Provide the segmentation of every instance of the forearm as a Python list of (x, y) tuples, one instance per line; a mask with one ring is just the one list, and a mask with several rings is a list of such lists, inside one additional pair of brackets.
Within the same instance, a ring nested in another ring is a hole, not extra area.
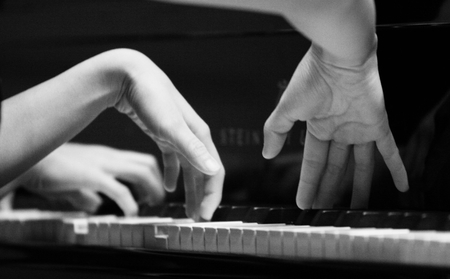
[(120, 56), (112, 51), (97, 56), (81, 63), (56, 77), (15, 96), (3, 101), (2, 108), (3, 115), (0, 132), (0, 185), (4, 185), (12, 179), (25, 171), (59, 146), (69, 140), (83, 129), (106, 108), (113, 105), (120, 92), (126, 72), (126, 63), (122, 63)]
[(368, 56), (375, 46), (375, 8), (372, 0), (160, 0), (163, 2), (188, 4), (245, 10), (280, 15), (290, 22), (293, 27), (307, 37), (315, 44), (319, 45), (325, 52), (323, 57), (333, 63), (335, 62), (345, 66), (351, 66), (360, 65)]
[(282, 12), (284, 16), (297, 30), (301, 32), (315, 44), (321, 47), (324, 52), (322, 58), (328, 62), (342, 66), (359, 66), (364, 63), (376, 47), (375, 26), (375, 7), (372, 0), (321, 0), (299, 1), (294, 0), (290, 6), (286, 5)]

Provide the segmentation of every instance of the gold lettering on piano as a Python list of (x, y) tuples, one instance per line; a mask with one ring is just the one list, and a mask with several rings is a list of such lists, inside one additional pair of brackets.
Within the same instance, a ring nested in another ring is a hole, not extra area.
[[(264, 139), (263, 130), (261, 129), (256, 129), (237, 127), (227, 127), (219, 129), (219, 142), (218, 140), (220, 146), (239, 147), (258, 146), (262, 147)], [(293, 133), (289, 133), (286, 139), (285, 145), (304, 146), (305, 140), (306, 130), (303, 128)]]
[(224, 128), (220, 129), (220, 142), (219, 140), (221, 146), (236, 146), (240, 147), (245, 146), (258, 146), (262, 145), (263, 141), (263, 136), (262, 131), (251, 129), (233, 127)]

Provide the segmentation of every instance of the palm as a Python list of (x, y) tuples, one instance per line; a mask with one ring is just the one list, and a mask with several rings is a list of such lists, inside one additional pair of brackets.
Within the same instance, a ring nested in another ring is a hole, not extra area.
[(338, 186), (342, 180), (349, 161), (350, 155), (354, 153), (355, 165), (353, 180), (353, 188), (352, 207), (367, 207), (374, 164), (374, 145), (376, 144), (391, 172), (398, 190), (407, 190), (406, 174), (390, 130), (385, 109), (382, 90), (377, 68), (376, 55), (372, 56), (363, 66), (349, 69), (333, 66), (322, 61), (312, 47), (303, 59), (296, 71), (279, 104), (265, 124), (265, 153), (268, 158), (275, 156), (280, 150), (286, 135), (296, 120), (307, 121), (307, 134), (297, 198), (298, 205), (303, 208), (332, 206), (338, 195)]

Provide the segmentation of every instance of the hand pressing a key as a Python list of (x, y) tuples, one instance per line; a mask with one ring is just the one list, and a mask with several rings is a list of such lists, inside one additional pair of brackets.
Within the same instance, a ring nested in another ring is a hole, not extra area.
[(163, 202), (165, 195), (162, 176), (156, 158), (152, 155), (133, 151), (121, 150), (101, 145), (93, 145), (70, 143), (66, 143), (51, 153), (14, 181), (17, 186), (23, 187), (30, 191), (50, 200), (67, 200), (75, 209), (95, 213), (102, 202), (101, 193), (111, 198), (120, 208), (126, 216), (132, 216), (138, 214), (138, 203), (153, 205)]
[[(197, 220), (209, 220), (220, 202), (225, 171), (211, 137), (209, 128), (177, 90), (168, 77), (146, 56), (139, 52), (127, 49), (116, 49), (95, 56), (73, 67), (60, 75), (2, 102), (2, 124), (0, 132), (0, 185), (5, 185), (31, 168), (57, 148), (71, 139), (107, 108), (114, 108), (130, 117), (149, 137), (155, 141), (163, 153), (164, 173), (163, 181), (167, 190), (171, 191), (175, 189), (179, 173), (182, 168), (185, 185), (187, 215)], [(121, 204), (131, 214), (136, 211), (132, 206)], [(112, 200), (116, 194), (106, 191), (105, 194), (110, 193)], [(94, 186), (93, 190), (98, 190), (98, 186)]]

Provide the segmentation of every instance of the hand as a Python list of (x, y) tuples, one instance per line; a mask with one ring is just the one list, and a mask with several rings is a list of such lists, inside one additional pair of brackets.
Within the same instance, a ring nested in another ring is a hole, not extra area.
[[(67, 200), (77, 209), (94, 213), (101, 203), (101, 199), (98, 193), (103, 193), (117, 203), (126, 216), (136, 215), (138, 211), (138, 203), (145, 202), (151, 204), (157, 204), (163, 201), (165, 194), (162, 184), (162, 176), (156, 160), (154, 156), (137, 152), (120, 150), (98, 145), (88, 145), (69, 143), (61, 146), (38, 163), (22, 176), (21, 185), (30, 191), (45, 197), (63, 199)], [(138, 200), (133, 197), (133, 191)], [(125, 181), (129, 186), (124, 185)]]
[(352, 208), (367, 208), (374, 165), (374, 153), (376, 145), (389, 169), (398, 190), (405, 192), (408, 188), (407, 175), (388, 124), (388, 120), (384, 105), (383, 93), (378, 72), (375, 50), (362, 65), (355, 67), (341, 67), (323, 61), (323, 49), (313, 44), (297, 68), (278, 105), (266, 122), (264, 130), (265, 140), (263, 155), (267, 158), (274, 158), (280, 151), (288, 133), (296, 120), (307, 121), (307, 132), (300, 178), (296, 200), (299, 208), (331, 208), (339, 196), (339, 184), (342, 180), (350, 159), (353, 153), (355, 166), (353, 175)]
[(172, 191), (176, 188), (177, 180), (181, 166), (183, 173), (186, 201), (186, 212), (188, 216), (196, 220), (210, 220), (215, 210), (220, 203), (222, 195), (222, 189), (225, 172), (217, 151), (212, 140), (209, 128), (206, 124), (197, 114), (177, 90), (167, 76), (147, 58), (142, 55), (129, 74), (121, 93), (115, 105), (117, 110), (127, 115), (148, 135), (157, 143), (162, 152), (164, 167), (164, 184), (167, 191)]

